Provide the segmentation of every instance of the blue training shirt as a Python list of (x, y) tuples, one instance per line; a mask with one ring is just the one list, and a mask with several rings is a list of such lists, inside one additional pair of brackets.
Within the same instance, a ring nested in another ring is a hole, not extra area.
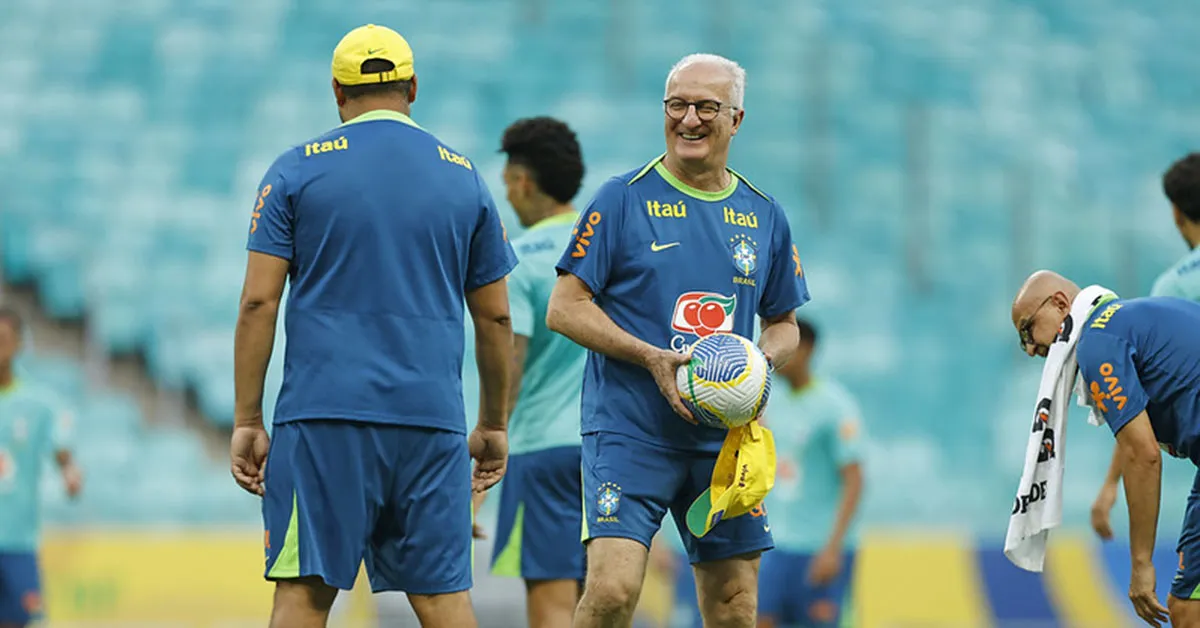
[[(622, 329), (655, 346), (685, 352), (697, 339), (716, 332), (731, 332), (753, 339), (756, 314), (767, 319), (789, 313), (809, 300), (805, 278), (783, 208), (733, 171), (729, 187), (719, 192), (705, 192), (683, 184), (666, 169), (661, 156), (640, 169), (613, 178), (603, 184), (579, 219), (573, 236), (556, 268), (577, 276), (590, 288), (599, 307)], [(674, 413), (644, 368), (589, 351), (582, 395), (582, 433), (612, 432), (675, 449), (717, 452), (727, 431), (691, 425)]]
[(1115, 434), (1143, 410), (1147, 412), (1158, 442), (1168, 454), (1200, 463), (1200, 356), (1200, 304), (1173, 297), (1144, 297), (1131, 299), (1111, 299), (1096, 306), (1087, 319), (1077, 346), (1076, 355), (1082, 376), (1092, 398)]
[(399, 112), (379, 110), (364, 114), (307, 143), (288, 150), (275, 161), (262, 180), (249, 231), (248, 249), (289, 260), (290, 292), (286, 309), (284, 375), (274, 417), (275, 424), (304, 419), (343, 419), (464, 431), (465, 413), (462, 391), (464, 294), (505, 277), (517, 263), (490, 193), (473, 164)]

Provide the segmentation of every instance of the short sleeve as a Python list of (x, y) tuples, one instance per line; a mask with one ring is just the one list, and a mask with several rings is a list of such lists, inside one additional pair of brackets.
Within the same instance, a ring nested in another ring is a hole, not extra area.
[(50, 453), (71, 448), (74, 440), (75, 422), (75, 411), (57, 395), (47, 394), (42, 400), (45, 422), (42, 428), (45, 436), (44, 442)]
[(831, 438), (834, 459), (840, 467), (862, 461), (865, 437), (858, 404), (848, 397), (839, 402), (838, 407), (837, 419), (831, 426), (832, 431)]
[(615, 249), (623, 220), (627, 186), (622, 180), (614, 178), (602, 185), (579, 218), (570, 240), (556, 267), (560, 273), (569, 273), (576, 276), (587, 285), (593, 294), (601, 293), (607, 285), (610, 277)]
[(1178, 282), (1175, 278), (1175, 269), (1170, 269), (1157, 278), (1152, 287), (1150, 292), (1150, 296), (1159, 297), (1167, 296), (1185, 298), (1185, 296), (1180, 289)]
[(491, 194), (484, 181), (477, 176), (480, 198), (480, 215), (470, 243), (470, 255), (465, 290), (470, 292), (496, 281), (509, 274), (518, 264), (516, 256), (507, 237), (507, 232), (501, 220)]
[(525, 275), (525, 265), (520, 265), (510, 274), (508, 282), (509, 308), (513, 334), (529, 337), (533, 336), (535, 321), (535, 306), (533, 301), (532, 286), (530, 281)]
[(1133, 347), (1125, 340), (1104, 332), (1097, 332), (1083, 336), (1078, 345), (1076, 356), (1084, 383), (1092, 401), (1115, 434), (1147, 407), (1148, 400), (1135, 368)]
[(808, 302), (810, 298), (797, 246), (793, 242), (789, 224), (782, 208), (775, 204), (771, 250), (772, 255), (767, 282), (762, 294), (757, 314), (764, 319), (774, 318), (794, 310)]
[(294, 213), (285, 177), (283, 163), (289, 156), (285, 154), (274, 163), (264, 176), (259, 186), (253, 203), (248, 238), (247, 249), (289, 260), (293, 259), (294, 249)]

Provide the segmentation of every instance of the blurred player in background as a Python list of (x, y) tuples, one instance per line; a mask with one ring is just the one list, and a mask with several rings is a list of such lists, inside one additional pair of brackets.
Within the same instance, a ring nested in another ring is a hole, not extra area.
[(665, 518), (659, 533), (655, 535), (650, 550), (649, 563), (669, 584), (671, 591), (671, 611), (664, 628), (704, 628), (703, 620), (699, 612), (695, 581), (686, 548), (683, 543), (681, 534), (676, 529), (672, 518)]
[(857, 403), (841, 385), (828, 378), (816, 378), (810, 368), (818, 337), (815, 328), (805, 320), (798, 320), (800, 347), (791, 361), (778, 369), (766, 416), (775, 438), (778, 467), (776, 484), (766, 501), (776, 548), (763, 556), (760, 574), (760, 628), (795, 626), (829, 628), (839, 624), (854, 565), (855, 515), (863, 492), (862, 449), (864, 437)]
[[(1173, 163), (1163, 176), (1162, 183), (1164, 193), (1171, 204), (1176, 227), (1189, 249), (1189, 253), (1157, 278), (1151, 290), (1151, 296), (1171, 296), (1200, 302), (1200, 213), (1200, 153), (1192, 153)], [(1091, 520), (1093, 528), (1101, 538), (1108, 540), (1113, 537), (1110, 519), (1111, 512), (1116, 501), (1121, 474), (1119, 450), (1115, 450), (1106, 478), (1092, 507)]]
[(46, 459), (52, 455), (59, 468), (67, 494), (73, 498), (80, 493), (83, 478), (67, 446), (66, 435), (70, 420), (49, 393), (36, 387), (36, 383), (15, 379), (14, 362), (20, 350), (23, 324), (16, 311), (0, 306), (0, 628), (19, 628), (39, 617), (42, 606), (37, 552), (39, 532), (39, 505), (41, 473)]
[[(471, 586), (472, 525), (470, 456), (476, 458), (474, 489), (481, 492), (498, 481), (505, 470), (508, 379), (513, 347), (505, 279), (516, 263), (490, 193), (471, 162), (419, 127), (408, 115), (418, 89), (410, 46), (397, 32), (369, 24), (349, 32), (335, 48), (332, 66), (334, 93), (343, 125), (280, 156), (264, 176), (249, 225), (247, 270), (235, 340), (236, 423), (231, 445), (232, 471), (240, 486), (263, 497), (268, 579), (277, 582), (272, 627), (324, 626), (338, 590), (351, 590), (364, 558), (373, 591), (405, 591), (423, 626), (475, 627), (468, 590)], [(290, 278), (284, 375), (270, 441), (262, 423), (262, 396), (282, 291)], [(467, 439), (462, 383), (464, 297), (474, 322), (482, 394), (478, 425)]]
[[(1180, 299), (1157, 297), (1121, 299), (1112, 294), (1093, 303), (1082, 325), (1075, 352), (1080, 374), (1098, 410), (1115, 435), (1123, 473), (1130, 524), (1131, 571), (1129, 596), (1138, 615), (1152, 626), (1165, 624), (1168, 614), (1156, 597), (1156, 575), (1152, 557), (1155, 546), (1160, 503), (1162, 451), (1200, 466), (1200, 304)], [(1026, 280), (1013, 302), (1011, 316), (1027, 354), (1046, 357), (1081, 290), (1076, 284), (1053, 272), (1039, 271)], [(1183, 628), (1200, 627), (1200, 469), (1190, 494), (1178, 543), (1179, 563), (1168, 597), (1171, 625)]]
[[(686, 510), (710, 485), (712, 472), (727, 431), (698, 425), (682, 403), (675, 383), (676, 369), (688, 361), (687, 350), (697, 339), (719, 331), (753, 337), (756, 313), (764, 321), (759, 345), (770, 363), (784, 364), (799, 343), (794, 313), (809, 297), (783, 207), (727, 167), (729, 146), (743, 119), (744, 70), (733, 61), (713, 55), (691, 55), (681, 60), (668, 74), (663, 105), (666, 153), (638, 169), (604, 182), (580, 219), (558, 266), (560, 276), (550, 300), (547, 325), (589, 349), (582, 404), (584, 533), (587, 550), (587, 582), (574, 626), (629, 626), (644, 582), (648, 550), (665, 514), (670, 510), (680, 531), (686, 531)], [(752, 626), (756, 618), (758, 555), (773, 545), (765, 515), (724, 519), (702, 538), (682, 534), (698, 583), (701, 611), (709, 627)]]
[(510, 384), (509, 463), (500, 498), (498, 534), (493, 548), (492, 569), (496, 575), (524, 578), (526, 584), (528, 621), (531, 628), (565, 628), (570, 626), (584, 575), (584, 550), (579, 538), (581, 523), (580, 395), (587, 351), (567, 338), (550, 331), (545, 324), (547, 304), (556, 279), (555, 264), (578, 216), (571, 202), (581, 186), (584, 169), (580, 147), (574, 132), (563, 122), (545, 117), (518, 120), (505, 131), (501, 149), (509, 158), (503, 174), (508, 198), (526, 232), (513, 242), (520, 264), (510, 276), (508, 285), (514, 340), (514, 361)]

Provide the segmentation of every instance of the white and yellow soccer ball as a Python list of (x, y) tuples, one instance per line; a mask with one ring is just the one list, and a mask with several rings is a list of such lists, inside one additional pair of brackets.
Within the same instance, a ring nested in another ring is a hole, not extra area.
[(739, 335), (728, 333), (717, 333), (701, 338), (691, 346), (691, 360), (677, 369), (676, 383), (684, 404), (701, 424), (711, 427), (728, 429), (744, 425), (758, 417), (768, 401), (771, 387), (770, 367), (763, 353), (753, 342)]

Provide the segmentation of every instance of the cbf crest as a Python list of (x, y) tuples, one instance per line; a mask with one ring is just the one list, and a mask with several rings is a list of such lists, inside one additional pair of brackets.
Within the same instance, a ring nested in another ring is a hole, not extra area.
[(597, 492), (597, 499), (596, 504), (598, 517), (597, 522), (617, 522), (616, 514), (620, 506), (621, 492), (621, 488), (618, 484), (611, 482), (605, 482), (600, 485)]
[(742, 276), (749, 277), (757, 271), (757, 261), (758, 247), (756, 241), (744, 234), (740, 234), (731, 238), (729, 244), (734, 267)]

